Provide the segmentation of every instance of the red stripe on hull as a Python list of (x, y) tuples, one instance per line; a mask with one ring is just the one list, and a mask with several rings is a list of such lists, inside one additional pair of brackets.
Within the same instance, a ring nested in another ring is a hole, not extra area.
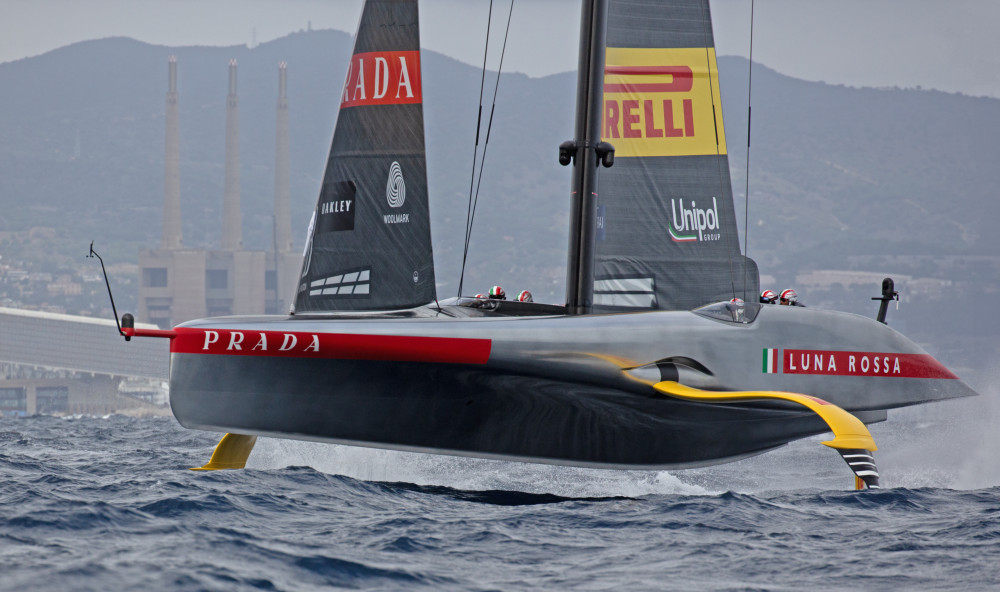
[(903, 354), (897, 353), (786, 349), (783, 353), (783, 373), (788, 374), (797, 374), (908, 378), (957, 379), (955, 375), (931, 356), (927, 354)]
[(492, 342), (487, 339), (299, 332), (186, 328), (175, 328), (177, 336), (171, 342), (171, 353), (310, 358), (468, 364), (484, 364), (488, 361)]

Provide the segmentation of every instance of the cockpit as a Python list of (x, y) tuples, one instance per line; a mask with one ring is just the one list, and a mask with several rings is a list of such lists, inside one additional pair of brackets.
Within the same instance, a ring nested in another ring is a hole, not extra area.
[(761, 304), (757, 303), (747, 303), (737, 299), (734, 301), (713, 303), (693, 310), (693, 312), (702, 316), (715, 320), (733, 323), (744, 324), (752, 323), (755, 319), (761, 308)]

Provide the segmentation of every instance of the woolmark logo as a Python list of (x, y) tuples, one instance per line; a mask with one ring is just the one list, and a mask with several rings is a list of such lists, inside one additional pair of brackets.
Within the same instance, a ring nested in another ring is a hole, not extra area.
[(683, 199), (675, 200), (671, 198), (671, 214), (672, 218), (668, 227), (672, 242), (716, 241), (721, 239), (720, 222), (717, 210), (717, 199), (713, 196), (711, 208), (700, 208), (695, 200), (690, 200), (690, 206), (686, 208)]
[[(399, 163), (394, 161), (391, 166), (389, 171), (386, 190), (386, 196), (389, 206), (393, 208), (399, 208), (405, 203), (405, 184)], [(403, 213), (401, 214), (387, 214), (383, 215), (384, 224), (409, 223), (409, 213)]]
[(394, 161), (391, 166), (389, 172), (386, 191), (386, 195), (388, 203), (391, 207), (396, 208), (401, 207), (405, 201), (405, 184), (399, 163)]

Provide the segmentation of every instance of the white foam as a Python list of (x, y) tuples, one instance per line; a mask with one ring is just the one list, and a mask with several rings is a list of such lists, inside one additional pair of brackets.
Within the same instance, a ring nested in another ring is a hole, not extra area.
[(405, 452), (267, 438), (261, 438), (248, 462), (247, 469), (276, 469), (291, 466), (308, 466), (325, 473), (341, 475), (366, 481), (403, 482), (425, 485), (436, 485), (465, 490), (510, 490), (534, 493), (547, 493), (568, 497), (608, 497), (617, 496), (634, 497), (656, 494), (701, 495), (711, 493), (701, 486), (684, 482), (672, 473), (664, 471), (627, 471), (594, 469)]

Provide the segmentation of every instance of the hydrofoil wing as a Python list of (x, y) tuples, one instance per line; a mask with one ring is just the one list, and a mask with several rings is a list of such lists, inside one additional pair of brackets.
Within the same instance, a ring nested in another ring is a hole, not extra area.
[(878, 448), (864, 423), (856, 417), (843, 409), (819, 398), (803, 394), (779, 391), (708, 391), (689, 387), (673, 381), (662, 381), (653, 385), (657, 391), (672, 397), (689, 400), (714, 403), (725, 403), (758, 400), (778, 400), (792, 402), (803, 406), (814, 412), (827, 423), (834, 435), (833, 439), (822, 444), (837, 449), (860, 481), (856, 481), (856, 486), (860, 489), (861, 482), (869, 488), (879, 488), (878, 473), (874, 461), (873, 452)]

